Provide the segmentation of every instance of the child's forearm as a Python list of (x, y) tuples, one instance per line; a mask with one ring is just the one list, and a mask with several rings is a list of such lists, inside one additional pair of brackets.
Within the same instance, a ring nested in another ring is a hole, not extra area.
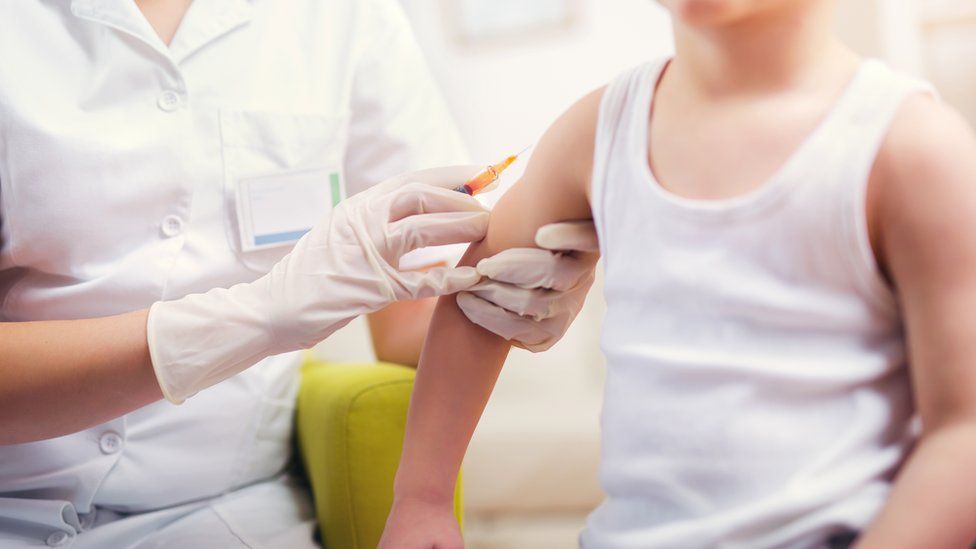
[[(429, 335), (423, 351), (409, 412), (405, 443), (395, 487), (397, 497), (411, 497), (446, 504), (453, 500), (456, 478), (469, 441), (487, 401), (510, 347), (507, 341), (471, 323), (460, 311), (453, 295), (440, 299), (435, 311)], [(476, 245), (462, 262), (471, 265), (480, 255)]]
[(889, 548), (893, 547), (937, 549), (969, 548), (976, 539), (976, 474), (972, 465), (976, 460), (976, 422), (967, 422), (941, 428), (924, 436), (897, 479), (887, 505), (857, 545), (857, 549)]

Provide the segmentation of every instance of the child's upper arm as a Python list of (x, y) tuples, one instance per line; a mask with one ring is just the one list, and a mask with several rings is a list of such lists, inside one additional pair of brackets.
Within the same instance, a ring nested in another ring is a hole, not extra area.
[(473, 247), (466, 258), (468, 265), (505, 249), (517, 247), (534, 247), (536, 230), (552, 222), (591, 219), (588, 196), (593, 160), (594, 143), (599, 106), (603, 93), (602, 89), (591, 93), (576, 103), (549, 128), (536, 147), (523, 176), (500, 200), (493, 211), (486, 239)]
[(890, 274), (898, 295), (906, 330), (916, 400), (924, 423), (930, 428), (965, 417), (976, 421), (976, 368), (976, 338), (972, 338), (972, 328), (976, 323), (976, 136), (959, 115), (929, 96), (912, 97), (899, 114), (879, 155), (872, 178), (874, 200), (869, 200), (869, 220), (873, 209), (879, 234), (876, 240), (882, 265)]

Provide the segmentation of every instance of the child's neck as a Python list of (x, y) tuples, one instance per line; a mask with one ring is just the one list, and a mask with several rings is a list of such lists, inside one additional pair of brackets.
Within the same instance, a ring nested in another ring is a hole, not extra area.
[(720, 96), (774, 92), (789, 87), (812, 84), (856, 63), (856, 56), (832, 35), (834, 12), (832, 2), (812, 0), (796, 2), (727, 26), (706, 28), (690, 27), (679, 21), (675, 23), (676, 57), (670, 71), (686, 91), (707, 96)]

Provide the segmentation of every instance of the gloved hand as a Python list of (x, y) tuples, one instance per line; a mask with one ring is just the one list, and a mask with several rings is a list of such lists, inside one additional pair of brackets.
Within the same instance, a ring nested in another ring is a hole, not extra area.
[(201, 390), (238, 373), (267, 356), (312, 347), (357, 316), (378, 310), (396, 301), (451, 294), (475, 285), (481, 277), (474, 268), (437, 268), (424, 272), (399, 272), (399, 257), (419, 247), (477, 241), (485, 237), (489, 214), (474, 198), (452, 190), (482, 168), (462, 166), (417, 172), (393, 178), (340, 203), (329, 218), (310, 230), (269, 273), (255, 281), (151, 306), (147, 328), (150, 356), (162, 391), (167, 399), (177, 404)]
[(560, 340), (582, 308), (586, 295), (594, 280), (595, 268), (599, 257), (597, 235), (592, 221), (551, 224), (538, 229), (535, 243), (543, 249), (529, 248), (510, 249), (480, 261), (477, 266), (478, 273), (490, 279), (457, 296), (458, 306), (471, 321), (527, 350), (538, 352), (546, 350)]

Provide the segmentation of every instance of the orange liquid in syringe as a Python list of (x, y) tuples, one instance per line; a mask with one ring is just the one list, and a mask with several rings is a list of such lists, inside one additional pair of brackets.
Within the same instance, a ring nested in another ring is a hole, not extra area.
[(479, 193), (496, 181), (497, 181), (501, 174), (507, 169), (518, 159), (519, 155), (512, 155), (501, 162), (496, 164), (490, 165), (466, 183), (456, 188), (456, 191), (471, 195), (475, 195)]

